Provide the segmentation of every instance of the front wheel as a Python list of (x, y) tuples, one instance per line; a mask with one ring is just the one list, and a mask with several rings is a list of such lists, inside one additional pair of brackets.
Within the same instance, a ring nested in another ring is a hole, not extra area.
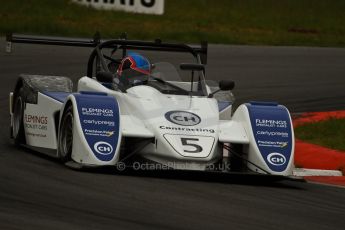
[(243, 153), (243, 146), (239, 144), (232, 144), (232, 147), (231, 147), (233, 151), (234, 152), (230, 153), (229, 160), (230, 166), (230, 170), (233, 172), (240, 172), (244, 171), (246, 167), (243, 159), (240, 154)]
[(72, 105), (69, 105), (65, 110), (62, 117), (61, 122), (58, 138), (58, 156), (61, 160), (62, 162), (66, 162), (70, 160), (71, 158), (72, 151), (73, 145), (73, 133), (74, 117)]
[(20, 88), (17, 92), (14, 99), (13, 110), (13, 121), (12, 134), (14, 139), (15, 145), (25, 144), (26, 140), (25, 139), (25, 133), (23, 120), (24, 112), (24, 93), (23, 88)]

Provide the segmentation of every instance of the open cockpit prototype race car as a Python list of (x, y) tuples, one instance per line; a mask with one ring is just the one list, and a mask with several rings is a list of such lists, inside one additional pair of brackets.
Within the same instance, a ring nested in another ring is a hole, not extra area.
[(158, 39), (152, 42), (121, 39), (101, 41), (98, 37), (92, 40), (16, 35), (7, 36), (7, 48), (9, 52), (13, 43), (20, 43), (88, 47), (93, 48), (87, 64), (87, 75), (80, 78), (77, 85), (77, 91), (73, 92), (72, 80), (66, 77), (55, 76), (25, 75), (20, 76), (10, 97), (11, 135), (15, 143), (60, 159), (68, 165), (75, 167), (117, 166), (121, 164), (130, 167), (140, 164), (152, 163), (163, 168), (188, 170), (240, 172), (287, 176), (291, 175), (294, 168), (294, 134), (290, 114), (285, 107), (276, 103), (264, 102), (251, 102), (240, 105), (232, 114), (233, 97), (231, 91), (235, 85), (232, 81), (224, 80), (216, 84), (205, 80), (205, 66), (207, 58), (207, 43), (197, 47), (181, 44), (165, 43)]

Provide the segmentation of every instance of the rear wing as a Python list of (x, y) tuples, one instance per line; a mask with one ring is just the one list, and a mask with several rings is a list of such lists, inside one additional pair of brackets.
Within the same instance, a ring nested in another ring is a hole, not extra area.
[[(135, 50), (136, 49), (144, 50), (148, 50), (180, 52), (190, 52), (195, 56), (199, 55), (202, 64), (207, 64), (208, 42), (201, 42), (201, 45), (197, 46), (191, 46), (184, 44), (172, 43), (168, 43), (162, 42), (159, 38), (152, 42), (150, 41), (127, 40), (126, 35), (122, 36), (120, 39), (104, 40), (100, 40), (100, 34), (96, 33), (93, 39), (79, 38), (54, 37), (52, 36), (36, 36), (32, 35), (12, 34), (8, 34), (6, 37), (6, 52), (12, 52), (12, 43), (38, 44), (43, 45), (71, 46), (78, 47), (89, 47), (94, 48), (98, 46), (101, 48), (119, 48), (124, 50), (124, 55), (126, 54), (126, 50), (129, 49)], [(106, 45), (109, 44), (109, 47)]]

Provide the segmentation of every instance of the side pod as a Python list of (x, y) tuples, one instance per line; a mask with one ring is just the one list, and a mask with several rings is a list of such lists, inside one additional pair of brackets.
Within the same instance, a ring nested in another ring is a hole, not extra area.
[(276, 175), (282, 175), (287, 176), (292, 175), (292, 171), (294, 168), (294, 149), (295, 145), (293, 128), (289, 111), (283, 106), (275, 103), (257, 102), (250, 102), (252, 103), (243, 104), (234, 112), (233, 120), (242, 123), (243, 126), (249, 138), (249, 145), (247, 151), (247, 160), (253, 164), (248, 163), (248, 168), (254, 172), (265, 173)]
[(119, 158), (121, 138), (122, 137), (120, 129), (120, 111), (118, 103), (115, 98), (104, 93), (88, 92), (81, 92), (70, 95), (64, 104), (60, 113), (60, 122), (63, 118), (64, 112), (69, 106), (72, 106), (74, 118), (73, 125), (73, 143), (71, 156), (72, 160), (80, 164), (88, 166), (96, 166), (115, 165)]

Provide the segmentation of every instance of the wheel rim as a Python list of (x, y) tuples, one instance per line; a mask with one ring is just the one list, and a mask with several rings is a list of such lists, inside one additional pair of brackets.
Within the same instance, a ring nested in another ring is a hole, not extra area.
[(69, 155), (70, 155), (72, 151), (73, 139), (73, 114), (70, 112), (66, 114), (66, 115), (64, 118), (61, 129), (60, 150), (60, 154), (62, 158), (64, 158)]
[(14, 107), (14, 111), (13, 118), (14, 116), (13, 131), (13, 136), (16, 138), (18, 135), (20, 129), (21, 121), (22, 123), (22, 118), (23, 112), (22, 114), (23, 107), (22, 98), (19, 96), (16, 100)]

